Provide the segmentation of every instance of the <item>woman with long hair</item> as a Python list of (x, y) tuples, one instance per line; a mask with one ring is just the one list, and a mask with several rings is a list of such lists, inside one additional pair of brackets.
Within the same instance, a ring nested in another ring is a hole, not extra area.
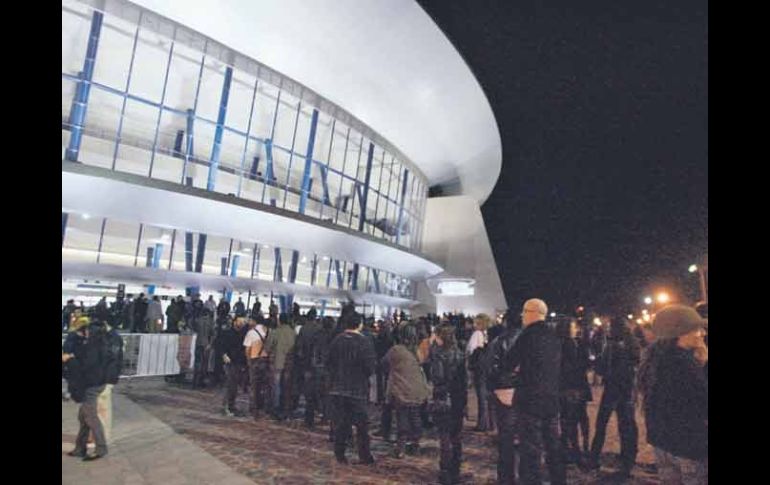
[(448, 323), (437, 327), (435, 340), (437, 345), (429, 359), (429, 374), (433, 387), (433, 394), (430, 406), (439, 437), (440, 449), (440, 466), (439, 481), (442, 485), (458, 483), (462, 452), (461, 434), (465, 407), (467, 402), (467, 375), (464, 354), (457, 346), (455, 328)]

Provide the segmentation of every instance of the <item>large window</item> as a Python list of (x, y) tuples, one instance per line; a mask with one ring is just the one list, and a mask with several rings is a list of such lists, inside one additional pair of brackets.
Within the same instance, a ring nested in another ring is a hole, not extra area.
[[(415, 250), (419, 249), (427, 187), (423, 175), (359, 122), (345, 124), (319, 109), (317, 95), (300, 98), (306, 90), (255, 62), (183, 27), (126, 2), (115, 12), (98, 13), (76, 0), (64, 0), (62, 10), (62, 149), (75, 153), (78, 162), (211, 190), (299, 212)], [(96, 28), (98, 43), (90, 75), (86, 66), (89, 34)], [(310, 171), (305, 170), (309, 145), (313, 145)], [(86, 105), (81, 120), (74, 107)], [(103, 15), (100, 29), (93, 18)], [(302, 188), (310, 189), (303, 199)]]

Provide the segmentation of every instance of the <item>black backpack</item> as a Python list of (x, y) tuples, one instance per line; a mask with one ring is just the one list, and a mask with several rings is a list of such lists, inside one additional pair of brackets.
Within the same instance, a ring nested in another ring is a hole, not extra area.
[(483, 368), (481, 364), (486, 354), (486, 351), (489, 346), (489, 344), (481, 347), (477, 347), (470, 355), (468, 361), (468, 367), (472, 372), (476, 372), (483, 371)]
[(123, 363), (123, 340), (119, 333), (114, 330), (110, 330), (106, 335), (106, 357), (107, 363), (106, 380), (108, 384), (116, 384), (118, 381), (122, 371)]
[(510, 342), (506, 341), (511, 338), (510, 330), (506, 330), (495, 338), (487, 345), (487, 349), (480, 364), (482, 371), (486, 377), (490, 389), (494, 389), (500, 379), (502, 370), (502, 366), (505, 356), (504, 354), (511, 348), (520, 335), (520, 331), (515, 334)]

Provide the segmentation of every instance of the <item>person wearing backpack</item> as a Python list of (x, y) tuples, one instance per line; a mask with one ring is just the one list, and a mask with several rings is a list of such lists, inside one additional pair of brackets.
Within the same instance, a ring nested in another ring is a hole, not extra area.
[(263, 323), (263, 318), (259, 315), (257, 320), (253, 319), (249, 319), (249, 329), (243, 341), (248, 367), (250, 384), (249, 403), (249, 411), (253, 416), (255, 420), (258, 419), (260, 410), (264, 410), (266, 405), (266, 395), (269, 394), (269, 375), (270, 369), (269, 358), (265, 344), (269, 333), (268, 329)]
[(489, 430), (490, 426), (488, 411), (488, 394), (485, 377), (480, 364), (487, 342), (487, 330), (490, 324), (491, 320), (488, 315), (481, 313), (474, 320), (474, 324), (475, 330), (467, 344), (466, 353), (468, 356), (468, 366), (473, 378), (473, 382), (477, 400), (477, 424), (473, 431), (480, 432), (485, 432)]
[(497, 467), (498, 483), (502, 485), (511, 485), (516, 483), (516, 459), (518, 455), (517, 444), (517, 433), (514, 408), (512, 403), (517, 376), (516, 368), (507, 372), (503, 371), (505, 356), (514, 345), (521, 332), (521, 324), (508, 316), (505, 321), (501, 333), (491, 341), (482, 362), (482, 367), (487, 381), (487, 385), (491, 392), (495, 410), (498, 433), (498, 458)]

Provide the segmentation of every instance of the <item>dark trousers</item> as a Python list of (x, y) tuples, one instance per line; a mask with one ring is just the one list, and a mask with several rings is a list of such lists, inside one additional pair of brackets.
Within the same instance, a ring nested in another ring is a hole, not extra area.
[(223, 357), (224, 352), (220, 349), (214, 349), (214, 354), (213, 383), (218, 384), (224, 380), (222, 379), (226, 377), (224, 366)]
[(397, 420), (397, 441), (396, 450), (403, 451), (406, 443), (414, 444), (418, 444), (422, 433), (421, 409), (421, 405), (396, 404), (395, 408)]
[(323, 368), (317, 368), (306, 372), (304, 383), (304, 391), (306, 403), (305, 408), (305, 425), (311, 428), (314, 424), (315, 412), (320, 409), (326, 415), (323, 396), (324, 396), (325, 373)]
[(565, 453), (573, 459), (577, 458), (580, 454), (581, 449), (578, 437), (578, 427), (580, 427), (583, 440), (583, 451), (588, 454), (589, 426), (585, 400), (563, 397), (560, 402), (560, 420), (562, 431), (562, 445)]
[(379, 365), (376, 370), (377, 397), (377, 403), (383, 403), (385, 400), (386, 379), (386, 375)]
[(370, 445), (370, 441), (368, 431), (368, 418), (365, 399), (358, 399), (345, 396), (331, 395), (331, 402), (334, 418), (334, 452), (337, 459), (344, 459), (347, 442), (352, 433), (352, 426), (356, 426), (358, 451), (359, 459), (363, 461), (367, 461), (371, 458)]
[(381, 414), (380, 432), (384, 439), (387, 439), (391, 433), (392, 427), (393, 405), (392, 403), (386, 402), (383, 406)]
[(518, 483), (517, 478), (516, 467), (518, 459), (518, 435), (516, 425), (516, 415), (513, 406), (508, 406), (504, 404), (494, 395), (492, 398), (495, 405), (497, 426), (498, 430), (498, 457), (497, 468), (498, 484), (503, 485), (513, 485)]
[(102, 423), (98, 416), (97, 409), (97, 404), (98, 396), (105, 390), (105, 385), (86, 388), (84, 399), (80, 406), (78, 416), (80, 427), (75, 443), (75, 451), (82, 454), (86, 453), (89, 434), (93, 432), (97, 455), (107, 455), (107, 445)]
[(266, 403), (269, 399), (270, 395), (269, 382), (269, 359), (265, 358), (259, 359), (251, 359), (248, 364), (250, 389), (249, 396), (249, 412), (256, 417), (258, 412), (265, 409)]
[(205, 381), (208, 376), (208, 368), (210, 356), (210, 349), (200, 346), (196, 346), (195, 351), (195, 356), (193, 380), (193, 386), (194, 388), (203, 386)]
[(485, 431), (490, 429), (491, 425), (488, 413), (489, 408), (488, 399), (488, 393), (485, 376), (479, 372), (475, 372), (473, 377), (475, 393), (476, 393), (478, 411), (477, 426), (478, 430)]
[(225, 365), (226, 377), (226, 389), (223, 402), (224, 406), (231, 411), (235, 409), (235, 404), (238, 388), (248, 377), (247, 367), (241, 364), (241, 365), (231, 363)]
[(437, 412), (432, 415), (433, 421), (438, 431), (438, 435), (440, 447), (440, 471), (439, 480), (441, 484), (456, 483), (459, 479), (460, 469), (462, 457), (462, 445), (461, 434), (463, 425), (464, 409), (458, 406), (445, 412)]
[(616, 412), (621, 445), (621, 460), (624, 465), (630, 467), (635, 463), (638, 447), (638, 431), (635, 419), (635, 408), (631, 389), (619, 389), (612, 387), (605, 387), (597, 417), (595, 433), (591, 448), (591, 456), (593, 460), (598, 460), (604, 445), (607, 425), (612, 412)]
[(519, 469), (520, 480), (523, 485), (538, 485), (542, 484), (540, 471), (541, 455), (545, 450), (546, 462), (549, 469), (550, 481), (551, 485), (562, 485), (566, 484), (565, 468), (560, 439), (558, 415), (548, 418), (539, 417), (516, 409), (516, 417), (521, 443), (520, 447), (521, 459)]

